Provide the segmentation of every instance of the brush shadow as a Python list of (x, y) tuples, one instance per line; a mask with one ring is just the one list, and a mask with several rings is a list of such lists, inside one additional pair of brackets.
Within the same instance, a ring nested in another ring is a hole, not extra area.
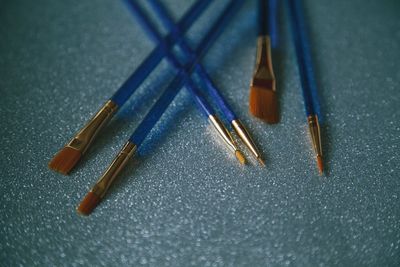
[(286, 18), (285, 20), (284, 6), (282, 1), (278, 1), (277, 8), (279, 14), (277, 17), (278, 21), (277, 26), (276, 43), (276, 47), (272, 51), (272, 55), (276, 82), (276, 86), (277, 90), (276, 91), (278, 99), (279, 119), (278, 123), (281, 121), (282, 117), (283, 104), (282, 100), (284, 89), (284, 84), (286, 73), (285, 63), (287, 59), (287, 42), (283, 41), (287, 39), (287, 28), (285, 24)]
[[(152, 77), (148, 77), (150, 84), (148, 85), (142, 86), (143, 88), (138, 90), (139, 97), (132, 97), (116, 115), (116, 118), (129, 121), (135, 120), (138, 117), (133, 115), (143, 112), (150, 109), (150, 105), (151, 101), (155, 101), (162, 93), (163, 91), (173, 78), (175, 72), (170, 69), (169, 66), (167, 68), (163, 67), (160, 71), (161, 72), (156, 78)], [(155, 68), (151, 75), (155, 73)]]
[(326, 124), (326, 119), (324, 124), (320, 126), (322, 145), (323, 156), (324, 170), (325, 176), (328, 177), (330, 176), (331, 170), (329, 162), (331, 162), (331, 153), (329, 153), (333, 146), (332, 144), (333, 138), (334, 140), (332, 131), (330, 131), (329, 127), (330, 126)]
[(193, 107), (191, 104), (192, 100), (186, 92), (181, 91), (186, 89), (182, 88), (178, 94), (182, 94), (174, 98), (180, 102), (179, 107), (176, 107), (167, 112), (168, 114), (158, 122), (157, 129), (151, 133), (141, 147), (139, 152), (141, 157), (145, 159), (158, 147), (165, 143), (166, 140), (172, 133), (171, 129), (173, 129), (177, 127), (179, 123), (181, 123), (185, 116)]
[[(224, 53), (217, 57), (212, 58), (214, 62), (214, 64), (206, 69), (210, 76), (214, 76), (213, 75), (218, 68), (226, 62), (230, 62), (234, 63), (235, 57), (232, 57), (232, 55), (241, 54), (242, 46), (249, 46), (249, 42), (256, 44), (256, 40), (255, 21), (253, 21), (254, 13), (253, 11), (248, 11), (241, 15), (238, 19), (243, 22), (239, 24), (237, 28), (235, 28), (235, 32), (246, 33), (246, 38), (238, 38), (234, 40), (230, 39), (225, 39), (224, 41), (226, 44), (223, 49), (224, 49)], [(249, 65), (254, 66), (254, 61), (250, 62), (249, 61)], [(248, 76), (248, 81), (250, 82), (252, 76)], [(207, 64), (203, 64), (204, 60), (201, 61), (205, 68)]]

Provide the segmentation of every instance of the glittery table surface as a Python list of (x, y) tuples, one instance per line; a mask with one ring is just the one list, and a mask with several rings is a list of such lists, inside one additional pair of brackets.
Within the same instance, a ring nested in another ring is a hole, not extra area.
[[(108, 165), (174, 73), (165, 61), (160, 65), (105, 130), (77, 168), (67, 177), (48, 170), (47, 163), (52, 157), (133, 71), (154, 46), (121, 1), (99, 0), (50, 1), (2, 0), (0, 4), (0, 136), (1, 140), (0, 219), (0, 266), (357, 266), (397, 266), (400, 262), (399, 152), (400, 136), (400, 68), (400, 5), (399, 1), (344, 1), (304, 1), (310, 28), (315, 66), (325, 121), (323, 128), (323, 143), (328, 174), (319, 177), (306, 126), (299, 80), (285, 9), (281, 21), (281, 49), (275, 64), (282, 115), (279, 125), (269, 126), (251, 117), (248, 112), (248, 87), (255, 56), (255, 1), (246, 1), (233, 21), (211, 49), (203, 61), (214, 80), (264, 151), (268, 166), (262, 168), (248, 156), (250, 163), (243, 167), (231, 156), (193, 105), (186, 91), (181, 92), (111, 190), (91, 216), (82, 218), (75, 211), (76, 206)], [(215, 1), (188, 34), (190, 45), (196, 43), (227, 2)], [(164, 1), (177, 20), (194, 1)]]

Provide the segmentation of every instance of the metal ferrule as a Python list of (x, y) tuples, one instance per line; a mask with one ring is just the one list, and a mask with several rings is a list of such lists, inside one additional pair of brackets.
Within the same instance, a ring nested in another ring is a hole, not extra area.
[(270, 88), (274, 91), (276, 86), (275, 77), (273, 70), (272, 60), (271, 53), (271, 42), (269, 36), (264, 35), (258, 37), (257, 42), (257, 49), (255, 69), (253, 75), (252, 81), (251, 82), (251, 86), (259, 86), (263, 87)]
[(320, 128), (317, 115), (311, 115), (307, 118), (309, 130), (311, 137), (313, 148), (317, 156), (322, 156), (322, 150), (321, 139)]
[(247, 130), (241, 122), (241, 121), (237, 119), (238, 120), (233, 120), (231, 123), (234, 129), (237, 134), (242, 140), (252, 153), (257, 159), (261, 158), (261, 155), (250, 135)]
[(105, 104), (96, 114), (76, 135), (67, 145), (67, 146), (79, 151), (84, 154), (98, 133), (109, 121), (118, 108), (116, 104), (110, 100), (105, 103)]
[(230, 133), (229, 132), (220, 120), (219, 118), (214, 115), (209, 115), (209, 120), (225, 143), (231, 151), (235, 153), (238, 149)]
[(127, 163), (130, 158), (134, 155), (137, 149), (136, 145), (130, 142), (127, 142), (106, 171), (98, 181), (92, 189), (91, 192), (95, 193), (98, 197), (103, 198), (103, 197), (115, 179)]

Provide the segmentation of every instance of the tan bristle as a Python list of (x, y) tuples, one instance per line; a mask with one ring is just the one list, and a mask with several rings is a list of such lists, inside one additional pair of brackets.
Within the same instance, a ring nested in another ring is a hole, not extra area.
[(324, 170), (323, 165), (323, 161), (321, 156), (317, 156), (317, 163), (319, 171), (319, 172), (322, 176), (323, 172), (323, 168)]
[(237, 150), (235, 152), (236, 159), (237, 158), (241, 164), (245, 164), (246, 162), (246, 160), (244, 156), (241, 151)]
[(279, 110), (277, 97), (275, 91), (265, 88), (258, 86), (253, 85), (250, 89), (249, 110), (254, 116), (259, 118), (267, 122), (267, 123), (274, 124), (279, 122)]
[(89, 192), (82, 201), (78, 207), (77, 210), (78, 213), (86, 216), (90, 214), (99, 203), (101, 199), (101, 198), (96, 195), (95, 193), (91, 192)]
[(49, 168), (53, 170), (61, 173), (65, 175), (68, 174), (77, 163), (81, 157), (81, 152), (72, 148), (68, 147), (64, 147), (61, 151), (58, 152), (48, 164)]

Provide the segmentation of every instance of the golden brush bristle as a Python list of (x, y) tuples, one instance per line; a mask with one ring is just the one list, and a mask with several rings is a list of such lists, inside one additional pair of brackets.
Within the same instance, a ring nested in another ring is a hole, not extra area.
[(246, 160), (242, 152), (238, 150), (236, 150), (235, 153), (236, 158), (238, 159), (240, 163), (244, 165), (246, 162)]
[(60, 151), (58, 152), (48, 164), (49, 168), (53, 170), (61, 173), (65, 175), (69, 173), (71, 170), (77, 163), (81, 157), (82, 156), (81, 152), (77, 150), (70, 147), (65, 147)]
[(250, 89), (250, 93), (249, 108), (250, 112), (256, 117), (261, 119), (267, 122), (267, 123), (274, 124), (279, 122), (279, 113), (278, 102), (276, 92), (271, 89), (258, 86), (252, 85)]
[(101, 198), (96, 195), (95, 193), (91, 192), (89, 192), (85, 197), (77, 208), (77, 212), (82, 215), (84, 215), (86, 216), (90, 214), (99, 203), (101, 199)]
[(321, 156), (317, 156), (317, 163), (320, 175), (324, 174), (323, 173), (323, 168), (324, 170), (323, 165), (323, 161)]

